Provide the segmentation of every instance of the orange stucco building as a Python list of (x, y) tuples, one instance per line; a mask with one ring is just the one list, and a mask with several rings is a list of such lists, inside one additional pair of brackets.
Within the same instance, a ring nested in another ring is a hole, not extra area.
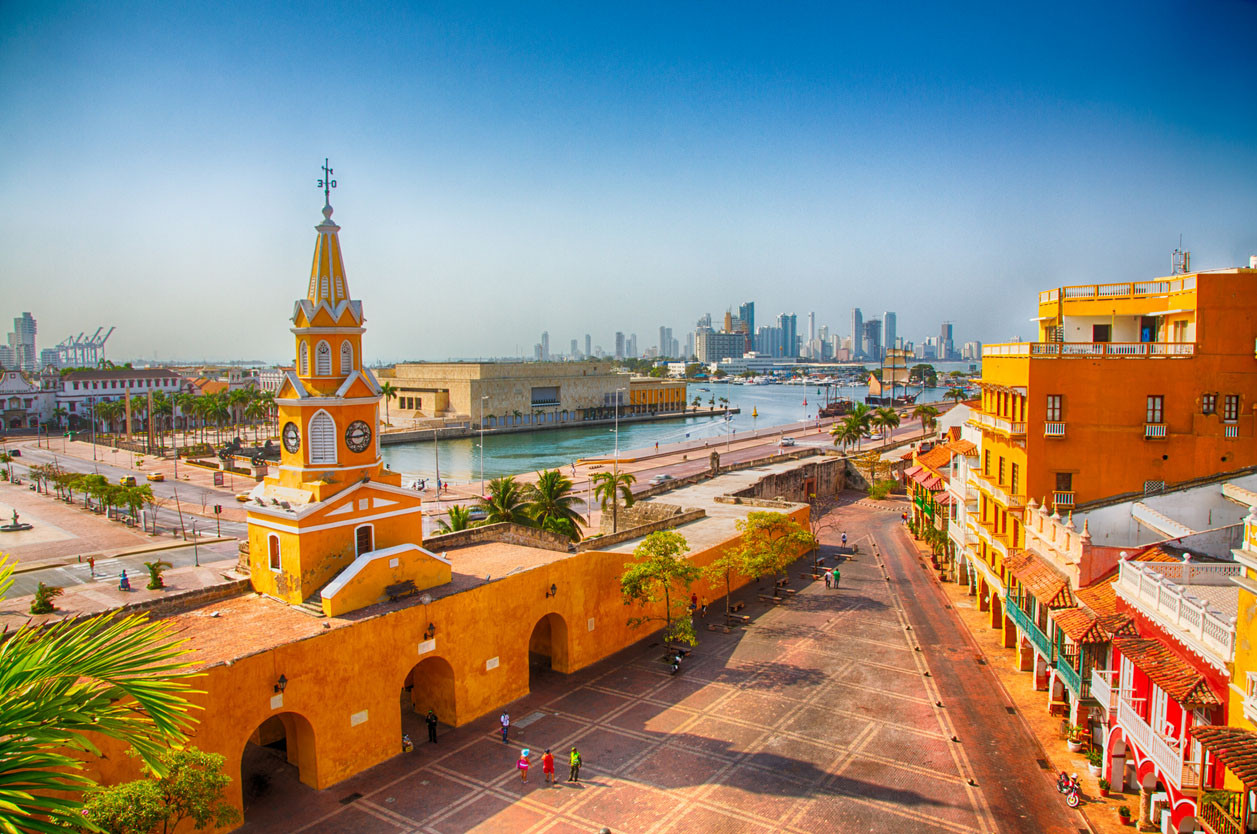
[[(618, 583), (637, 540), (629, 533), (603, 539), (603, 549), (578, 552), (541, 534), (513, 528), (503, 541), (490, 527), (434, 546), (441, 554), (423, 548), (419, 495), (399, 488), (397, 476), (382, 466), (374, 433), (381, 392), (361, 360), (362, 305), (349, 297), (331, 206), (324, 206), (307, 295), (293, 309), (296, 363), (282, 383), (278, 399), (284, 447), (280, 468), (249, 493), (249, 568), (254, 593), (217, 601), (172, 617), (199, 675), (195, 682), (196, 724), (188, 743), (225, 756), (229, 800), (241, 808), (251, 760), (265, 746), (282, 749), (303, 783), (321, 790), (399, 754), (404, 730), (418, 731), (418, 714), (433, 708), (442, 724), (460, 726), (529, 693), (532, 670), (542, 667), (569, 674), (649, 636), (649, 629), (633, 628)], [(755, 507), (712, 501), (707, 517), (682, 525), (695, 565), (706, 566), (739, 541), (735, 523)], [(106, 784), (137, 777), (137, 761), (105, 743), (106, 757), (86, 764), (94, 777)], [(703, 581), (694, 590), (710, 600), (724, 595), (723, 581)], [(691, 498), (683, 488), (671, 500), (704, 502), (717, 481), (704, 484)], [(807, 525), (807, 504), (781, 504), (781, 510)], [(763, 476), (748, 471), (731, 490)], [(791, 460), (780, 469), (809, 465)]]
[(982, 398), (972, 422), (982, 431), (981, 458), (969, 476), (979, 489), (978, 540), (973, 554), (1000, 578), (1007, 555), (1024, 547), (1023, 514), (1029, 497), (1062, 513), (1085, 503), (1122, 494), (1160, 491), (1164, 486), (1257, 464), (1257, 445), (1254, 441), (1254, 405), (1257, 401), (1257, 269), (1240, 268), (1178, 275), (1143, 282), (1069, 286), (1038, 293), (1038, 341), (986, 345), (983, 351)]

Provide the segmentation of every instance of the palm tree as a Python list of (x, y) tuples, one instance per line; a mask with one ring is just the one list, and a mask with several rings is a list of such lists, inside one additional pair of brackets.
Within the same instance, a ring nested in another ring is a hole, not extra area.
[(528, 500), (525, 487), (515, 480), (514, 476), (504, 476), (490, 480), (487, 486), (488, 495), (480, 500), (480, 506), (486, 513), (485, 522), (489, 524), (509, 522), (526, 526), (534, 526), (534, 521), (528, 511)]
[(862, 434), (867, 432), (871, 429), (874, 412), (873, 408), (865, 403), (857, 403), (848, 414), (848, 418), (853, 420), (860, 429)]
[(385, 421), (385, 425), (391, 425), (389, 418), (389, 406), (390, 400), (398, 396), (398, 389), (388, 381), (383, 381), (379, 386), (381, 394), (383, 397), (386, 410)]
[(857, 423), (845, 417), (843, 420), (834, 424), (830, 431), (831, 435), (834, 439), (834, 444), (839, 445), (845, 450), (848, 446), (857, 444), (861, 438), (861, 432)]
[(448, 521), (444, 519), (438, 520), (438, 527), (443, 532), (453, 532), (465, 530), (473, 526), (470, 516), (470, 509), (461, 505), (452, 505), (448, 511)]
[(922, 431), (927, 432), (937, 424), (937, 418), (940, 413), (938, 409), (931, 405), (925, 404), (918, 404), (912, 412), (912, 418), (921, 420)]
[(573, 507), (579, 500), (572, 492), (573, 482), (557, 469), (538, 472), (538, 481), (527, 489), (528, 501), (528, 511), (537, 525), (543, 529), (566, 536), (575, 542), (580, 540), (579, 526), (587, 522)]
[(944, 395), (944, 400), (950, 400), (956, 403), (960, 403), (966, 399), (966, 395), (964, 389), (957, 387), (952, 387)]
[(254, 398), (245, 406), (244, 417), (252, 423), (254, 430), (254, 442), (258, 442), (258, 424), (269, 417), (269, 409), (263, 398), (260, 396)]
[(66, 419), (69, 413), (64, 407), (58, 406), (52, 413), (53, 416), (57, 421), (60, 428), (64, 429), (66, 425)]
[(618, 510), (619, 498), (623, 498), (625, 507), (631, 506), (634, 501), (630, 486), (637, 480), (631, 473), (623, 472), (604, 472), (595, 474), (591, 477), (595, 485), (593, 490), (594, 496), (601, 500), (601, 507), (603, 511), (611, 504), (613, 519), (613, 533), (618, 532)]
[(278, 435), (278, 412), (276, 404), (276, 396), (275, 392), (269, 391), (259, 391), (254, 401), (259, 404), (263, 411), (265, 417), (274, 422), (274, 433)]
[(889, 432), (900, 425), (900, 418), (898, 413), (893, 407), (881, 407), (876, 409), (871, 418), (872, 425), (879, 428), (883, 436), (883, 446), (887, 442)]
[[(21, 627), (0, 645), (0, 809), (0, 822), (7, 831), (39, 831), (80, 830), (82, 801), (73, 798), (96, 786), (84, 773), (78, 752), (99, 753), (92, 736), (104, 735), (134, 748), (146, 764), (160, 768), (158, 756), (184, 738), (191, 723), (184, 695), (189, 689), (182, 641), (175, 641), (171, 620), (147, 621), (142, 616), (118, 617), (103, 616), (62, 621), (45, 627)], [(0, 598), (12, 584), (12, 568), (0, 560)]]
[[(167, 423), (173, 435), (173, 401), (164, 391), (155, 391), (153, 395), (153, 414), (149, 418), (155, 420), (160, 416), (163, 422)], [(160, 423), (154, 422), (154, 428), (157, 434), (159, 453), (164, 453), (164, 445)]]
[(701, 406), (702, 401), (701, 396), (696, 395), (693, 399), (692, 404), (695, 411)]

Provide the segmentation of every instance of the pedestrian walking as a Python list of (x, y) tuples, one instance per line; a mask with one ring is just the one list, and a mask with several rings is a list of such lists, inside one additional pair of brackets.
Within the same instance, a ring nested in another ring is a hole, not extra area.
[(841, 536), (841, 545), (845, 548), (847, 544), (847, 535), (844, 531)]
[(840, 577), (840, 573), (839, 569), (836, 565), (832, 570), (833, 589), (837, 590), (839, 586)]
[(93, 556), (89, 556), (88, 559), (89, 568), (91, 577), (94, 578), (95, 576), (95, 560)]
[(530, 762), (530, 750), (526, 748), (521, 751), (520, 757), (517, 763), (517, 767), (520, 773), (522, 782), (526, 784)]
[(698, 605), (698, 598), (696, 593), (692, 593), (689, 606), (690, 610), (691, 616), (697, 611)]
[(438, 718), (433, 710), (430, 708), (425, 719), (427, 725), (429, 742), (432, 743), (437, 743), (437, 731)]
[(555, 783), (555, 767), (554, 758), (549, 748), (546, 748), (542, 758), (543, 775), (547, 784), (551, 784)]
[(502, 740), (504, 744), (508, 742), (508, 736), (510, 724), (510, 718), (508, 713), (504, 712), (500, 717), (501, 732)]
[(831, 584), (832, 578), (830, 572), (823, 572), (824, 581), (825, 583), (826, 589), (831, 589)]
[(708, 601), (704, 598), (702, 599), (700, 608), (701, 616), (705, 619), (707, 615), (708, 611)]
[(572, 746), (569, 758), (569, 782), (579, 782), (579, 773), (582, 762), (581, 755), (575, 746)]

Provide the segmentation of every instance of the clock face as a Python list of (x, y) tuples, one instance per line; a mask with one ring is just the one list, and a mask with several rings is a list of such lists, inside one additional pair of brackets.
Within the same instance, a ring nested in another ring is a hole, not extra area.
[(290, 453), (296, 454), (300, 449), (300, 432), (298, 426), (293, 422), (288, 422), (284, 427), (282, 433), (282, 440), (284, 448)]
[(346, 429), (345, 438), (346, 444), (351, 451), (358, 453), (365, 451), (369, 447), (373, 432), (366, 422), (359, 420), (351, 423)]

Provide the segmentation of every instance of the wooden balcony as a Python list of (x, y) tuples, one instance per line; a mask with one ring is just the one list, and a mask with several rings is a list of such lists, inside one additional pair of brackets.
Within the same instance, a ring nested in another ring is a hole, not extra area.
[(1245, 834), (1245, 830), (1239, 819), (1242, 814), (1241, 801), (1241, 794), (1234, 793), (1226, 798), (1217, 798), (1201, 801), (1198, 809), (1197, 820), (1205, 830), (1211, 834)]

